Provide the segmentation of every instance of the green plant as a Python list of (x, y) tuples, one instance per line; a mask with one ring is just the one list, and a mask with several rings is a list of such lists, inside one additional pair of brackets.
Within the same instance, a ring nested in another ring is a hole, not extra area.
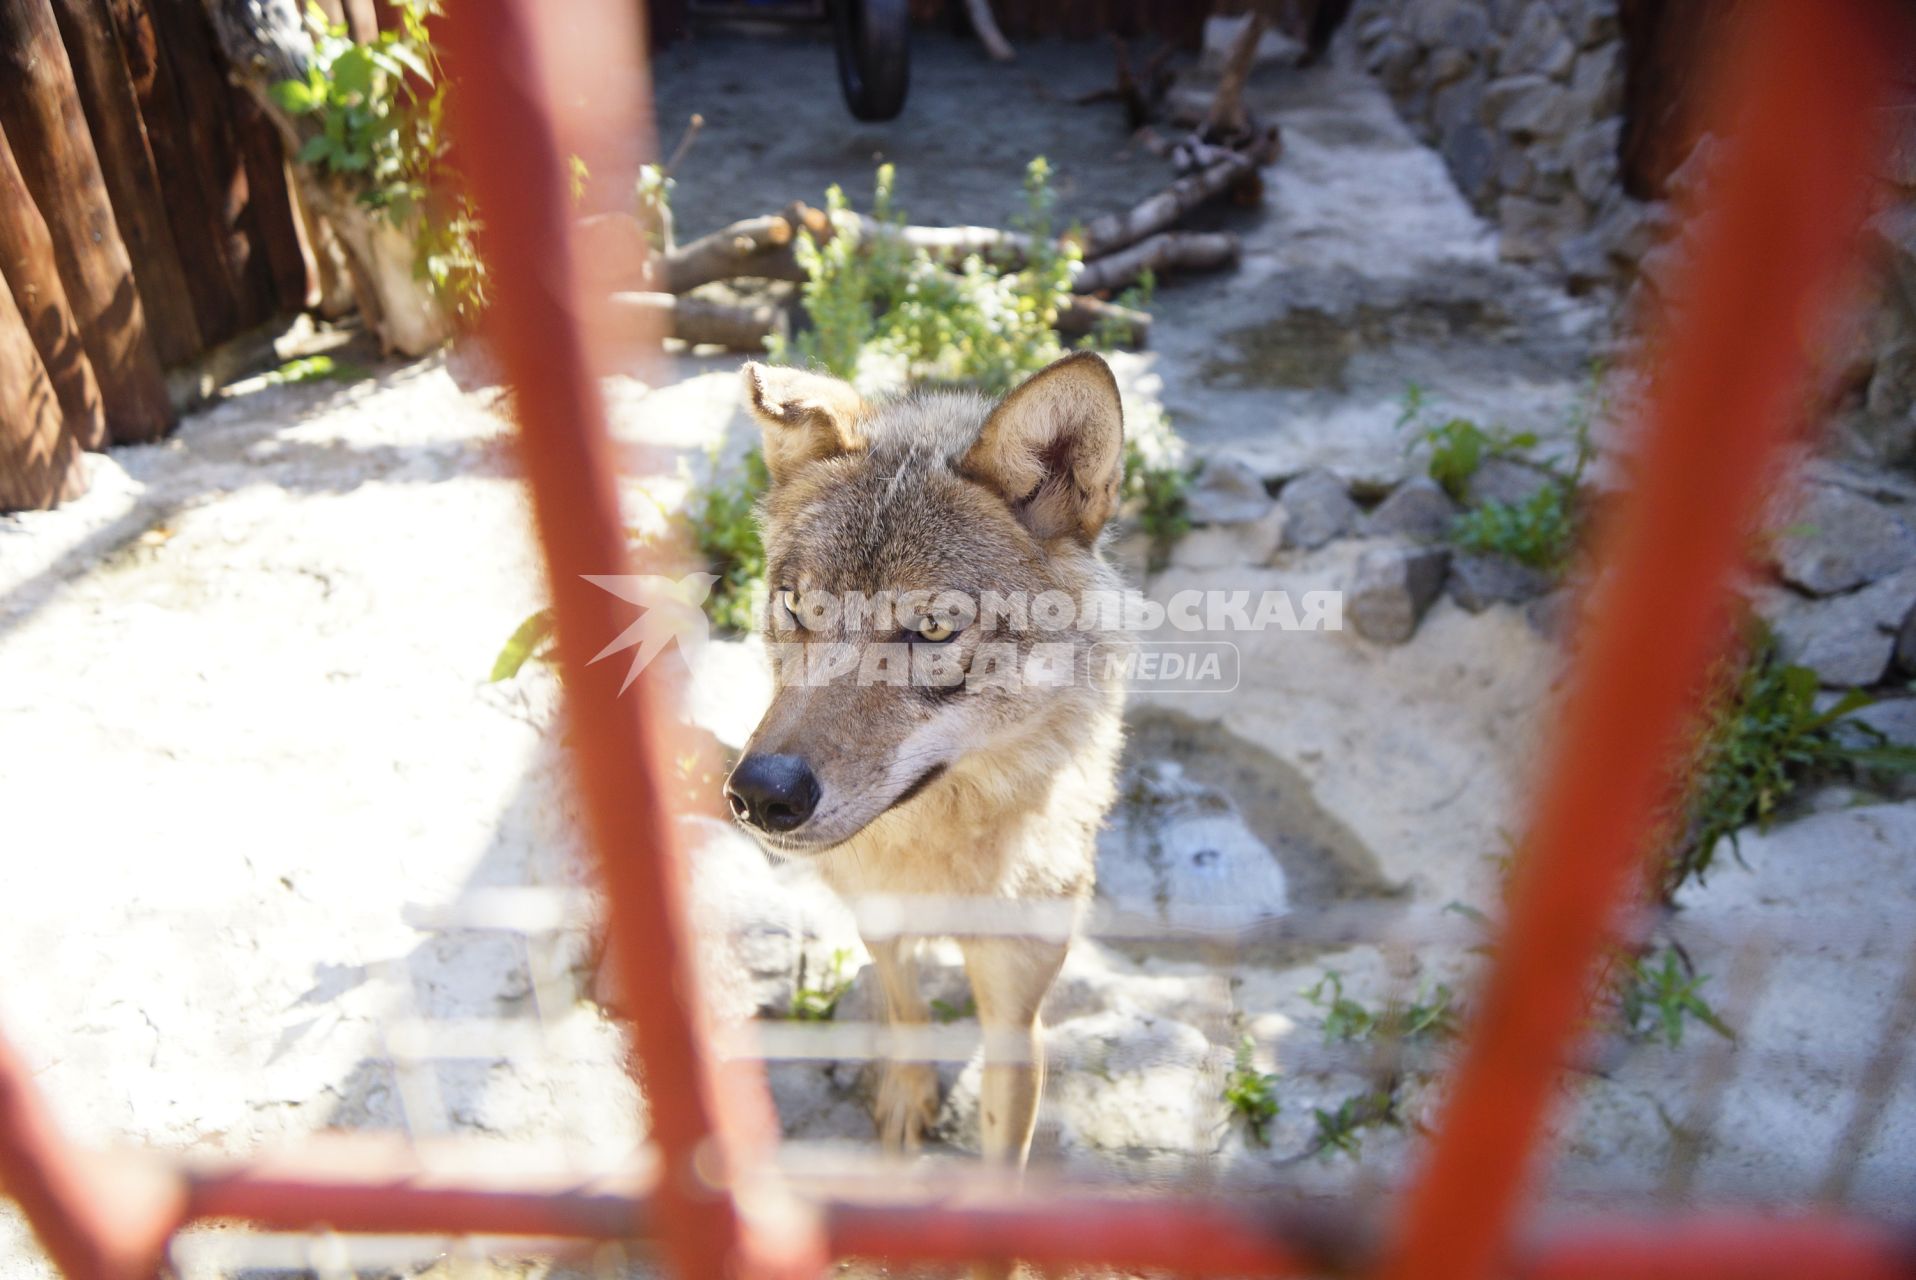
[(755, 509), (758, 499), (769, 487), (769, 476), (761, 451), (755, 448), (745, 453), (739, 474), (730, 480), (716, 481), (694, 492), (687, 515), (693, 545), (709, 570), (718, 575), (704, 608), (715, 625), (741, 632), (751, 630), (765, 602), (765, 556)]
[(972, 254), (954, 272), (922, 250), (910, 251), (898, 231), (905, 223), (894, 202), (896, 171), (888, 164), (878, 169), (871, 218), (857, 219), (839, 186), (826, 191), (826, 211), (835, 231), (823, 242), (801, 230), (794, 252), (807, 277), (799, 293), (811, 328), (773, 350), (774, 359), (819, 365), (842, 378), (855, 378), (866, 353), (898, 360), (909, 380), (961, 384), (998, 394), (1063, 354), (1055, 330), (1058, 313), (1068, 302), (1080, 254), (1075, 242), (1057, 235), (1050, 166), (1039, 156), (1028, 165), (1025, 181), (1026, 211), (1017, 221), (1029, 244), (1023, 263), (1014, 269)]
[(1574, 491), (1568, 483), (1551, 477), (1525, 502), (1515, 505), (1492, 500), (1456, 517), (1450, 535), (1457, 546), (1469, 551), (1497, 553), (1553, 575), (1562, 571), (1573, 549), (1575, 530), (1572, 508)]
[(1397, 421), (1398, 429), (1411, 426), (1416, 430), (1407, 448), (1422, 446), (1428, 451), (1427, 472), (1455, 501), (1464, 501), (1469, 480), (1475, 475), (1485, 459), (1494, 456), (1510, 456), (1536, 446), (1537, 438), (1532, 432), (1511, 432), (1498, 428), (1484, 428), (1472, 420), (1457, 415), (1434, 421), (1422, 388), (1412, 383), (1406, 390), (1404, 406)]
[(408, 0), (398, 6), (400, 26), (362, 44), (351, 39), (344, 25), (330, 23), (316, 4), (306, 12), (315, 52), (304, 79), (280, 80), (269, 89), (277, 105), (292, 117), (313, 116), (321, 130), (309, 137), (295, 157), (298, 162), (350, 180), (358, 187), (357, 200), (415, 237), (415, 274), (468, 321), (485, 307), (485, 273), (472, 243), (478, 224), (469, 201), (446, 180), (445, 83), (425, 22), (437, 10), (435, 0)]
[(1660, 966), (1649, 956), (1635, 956), (1620, 966), (1616, 996), (1618, 1015), (1626, 1035), (1654, 1040), (1661, 1038), (1671, 1049), (1681, 1046), (1686, 1019), (1693, 1019), (1729, 1041), (1737, 1037), (1698, 992), (1709, 978), (1696, 972), (1688, 959), (1673, 945), (1662, 950)]
[(1346, 1098), (1332, 1111), (1313, 1109), (1317, 1130), (1311, 1149), (1322, 1156), (1340, 1151), (1354, 1158), (1361, 1155), (1362, 1130), (1383, 1125), (1398, 1126), (1402, 1123), (1399, 1113), (1399, 1101), (1394, 1089), (1373, 1089)]
[(1243, 1121), (1253, 1142), (1260, 1147), (1269, 1145), (1269, 1126), (1279, 1113), (1280, 1107), (1275, 1090), (1278, 1079), (1277, 1075), (1257, 1072), (1254, 1061), (1254, 1041), (1246, 1034), (1236, 1048), (1233, 1067), (1227, 1074), (1222, 1096), (1231, 1114)]
[(263, 376), (263, 381), (269, 385), (288, 385), (316, 381), (354, 381), (368, 376), (368, 369), (348, 361), (338, 361), (325, 354), (291, 359)]
[(976, 1016), (976, 1006), (974, 997), (968, 996), (960, 1003), (935, 998), (928, 1003), (935, 1020), (943, 1025)]
[(1455, 1032), (1457, 1017), (1452, 989), (1440, 983), (1429, 993), (1406, 1005), (1394, 1003), (1376, 1011), (1345, 995), (1340, 973), (1327, 969), (1319, 981), (1302, 994), (1315, 1006), (1324, 1011), (1324, 1028), (1326, 1042), (1365, 1040), (1374, 1034), (1393, 1039), (1444, 1039)]
[(1683, 775), (1689, 780), (1688, 790), (1670, 824), (1669, 850), (1661, 866), (1661, 891), (1668, 898), (1688, 879), (1704, 880), (1722, 843), (1739, 854), (1738, 831), (1752, 824), (1766, 830), (1781, 805), (1809, 780), (1845, 765), (1901, 772), (1916, 771), (1916, 748), (1889, 744), (1880, 733), (1850, 717), (1873, 699), (1853, 689), (1824, 711), (1817, 708), (1818, 677), (1811, 669), (1783, 662), (1768, 629), (1757, 625), (1746, 645), (1744, 657), (1719, 669)]
[(1187, 461), (1183, 441), (1176, 434), (1161, 409), (1151, 413), (1134, 415), (1127, 428), (1123, 451), (1124, 471), (1121, 487), (1122, 501), (1134, 508), (1139, 525), (1160, 552), (1190, 529), (1186, 494), (1197, 473), (1197, 464)]
[(509, 638), (496, 658), (488, 678), (489, 682), (495, 683), (513, 678), (531, 660), (550, 661), (554, 651), (554, 613), (549, 607), (536, 611), (521, 622)]
[(796, 987), (791, 1006), (791, 1018), (801, 1021), (828, 1021), (833, 1018), (840, 1001), (853, 984), (853, 980), (845, 971), (853, 954), (847, 949), (841, 948), (833, 951), (825, 973), (815, 985), (808, 982), (805, 956), (801, 953)]

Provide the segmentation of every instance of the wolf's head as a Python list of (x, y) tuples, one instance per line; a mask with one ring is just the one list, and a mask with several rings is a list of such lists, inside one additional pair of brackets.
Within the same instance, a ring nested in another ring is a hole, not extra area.
[(843, 381), (793, 369), (746, 365), (745, 395), (762, 428), (771, 488), (762, 506), (769, 592), (763, 631), (774, 658), (775, 697), (725, 786), (732, 812), (770, 846), (785, 853), (815, 853), (834, 848), (964, 769), (967, 758), (1041, 735), (1068, 736), (1099, 698), (1090, 656), (1104, 635), (1080, 624), (1087, 593), (1112, 592), (1117, 583), (1094, 553), (1099, 533), (1118, 505), (1122, 466), (1122, 414), (1116, 382), (1102, 358), (1082, 353), (1055, 362), (996, 403), (964, 393), (927, 393), (888, 403), (869, 403)]

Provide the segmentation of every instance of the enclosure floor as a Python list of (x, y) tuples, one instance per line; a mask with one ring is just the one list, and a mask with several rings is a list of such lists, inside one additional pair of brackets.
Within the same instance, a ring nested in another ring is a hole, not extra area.
[[(0, 813), (6, 814), (0, 1019), (77, 1135), (196, 1154), (239, 1153), (330, 1127), (454, 1131), (573, 1163), (617, 1159), (641, 1132), (615, 1029), (588, 1000), (542, 1000), (535, 980), (584, 968), (576, 937), (546, 956), (502, 934), (427, 931), (414, 913), (496, 887), (575, 884), (578, 841), (557, 761), (549, 675), (486, 683), (500, 644), (544, 596), (502, 422), (430, 358), (355, 383), (260, 387), (191, 417), (172, 440), (92, 459), (93, 491), (61, 511), (0, 519)], [(1266, 637), (1246, 649), (1244, 687), (1229, 698), (1139, 698), (1139, 751), (1182, 753), (1275, 846), (1309, 837), (1330, 850), (1319, 903), (1372, 900), (1421, 943), (1286, 955), (1186, 955), (1090, 942), (1076, 950), (1049, 1011), (1056, 1059), (1038, 1161), (1092, 1176), (1269, 1186), (1323, 1198), (1389, 1188), (1421, 1141), (1411, 1128), (1367, 1136), (1362, 1157), (1296, 1157), (1362, 1075), (1287, 1065), (1322, 1044), (1322, 1013), (1302, 995), (1330, 969), (1366, 1001), (1469, 983), (1481, 962), (1448, 903), (1490, 909), (1544, 735), (1561, 657), (1518, 608), (1467, 614), (1440, 599), (1411, 645), (1385, 650), (1346, 632)], [(1161, 404), (1199, 456), (1236, 456), (1271, 478), (1326, 465), (1363, 490), (1414, 470), (1396, 420), (1409, 383), (1442, 408), (1563, 440), (1603, 325), (1601, 310), (1497, 259), (1495, 240), (1365, 77), (1333, 69), (1260, 72), (1254, 102), (1285, 129), (1262, 208), (1213, 215), (1245, 238), (1240, 269), (1163, 288), (1150, 350), (1113, 360), (1134, 413)], [(1742, 1037), (1727, 1065), (1699, 1029), (1678, 1048), (1621, 1047), (1565, 1089), (1559, 1151), (1545, 1174), (1557, 1204), (1809, 1198), (1841, 1132), (1916, 925), (1916, 807), (1829, 793), (1690, 893), (1676, 926)], [(1035, 46), (1006, 68), (934, 35), (917, 41), (911, 106), (897, 126), (856, 126), (838, 104), (829, 45), (804, 32), (767, 39), (706, 35), (663, 56), (657, 71), (662, 132), (696, 109), (708, 119), (675, 193), (683, 236), (844, 185), (862, 207), (876, 161), (899, 163), (899, 200), (918, 222), (1005, 222), (1027, 158), (1050, 156), (1068, 218), (1125, 206), (1165, 182), (1165, 163), (1129, 143), (1116, 108), (1070, 102), (1111, 76), (1104, 45)], [(662, 376), (609, 384), (627, 456), (738, 454), (756, 435), (737, 410), (735, 357), (676, 357)], [(773, 1073), (787, 1133), (807, 1160), (869, 1148), (858, 1070), (798, 1064)], [(460, 1055), (409, 1081), (388, 1067), (396, 1025), (488, 1017), (543, 1025), (550, 1053)], [(1849, 1196), (1864, 1209), (1903, 1211), (1916, 1166), (1916, 1092), (1905, 1072), (1867, 1142)], [(714, 643), (693, 674), (696, 718), (722, 744), (741, 743), (768, 689), (756, 650)], [(1267, 1149), (1249, 1142), (1214, 1102), (1242, 1031), (1276, 1046), (1283, 1104)], [(1263, 564), (1153, 578), (1148, 588), (1310, 589), (1344, 582), (1364, 544), (1351, 540)], [(815, 885), (729, 860), (745, 883), (713, 891), (732, 906), (757, 894), (806, 905), (825, 955), (845, 934)], [(0, 1277), (48, 1274), (15, 1216), (0, 1207)], [(1779, 938), (1759, 986), (1739, 997), (1731, 942)], [(946, 1071), (956, 1110), (932, 1159), (964, 1147), (966, 1072)], [(937, 952), (927, 983), (962, 1002), (956, 965)]]

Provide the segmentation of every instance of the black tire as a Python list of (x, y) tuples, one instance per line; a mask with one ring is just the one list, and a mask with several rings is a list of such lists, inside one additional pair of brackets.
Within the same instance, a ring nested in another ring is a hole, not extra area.
[(897, 117), (905, 102), (909, 78), (909, 0), (831, 0), (839, 76), (845, 100), (854, 117), (866, 121), (885, 121)]

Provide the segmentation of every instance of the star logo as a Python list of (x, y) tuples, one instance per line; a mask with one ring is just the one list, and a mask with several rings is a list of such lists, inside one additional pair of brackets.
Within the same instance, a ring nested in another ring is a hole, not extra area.
[(694, 572), (676, 580), (654, 575), (581, 575), (588, 581), (615, 596), (644, 608), (638, 619), (590, 660), (594, 663), (627, 649), (635, 650), (620, 692), (626, 691), (642, 671), (676, 638), (685, 657), (709, 638), (709, 625), (702, 607), (718, 577), (706, 572)]

